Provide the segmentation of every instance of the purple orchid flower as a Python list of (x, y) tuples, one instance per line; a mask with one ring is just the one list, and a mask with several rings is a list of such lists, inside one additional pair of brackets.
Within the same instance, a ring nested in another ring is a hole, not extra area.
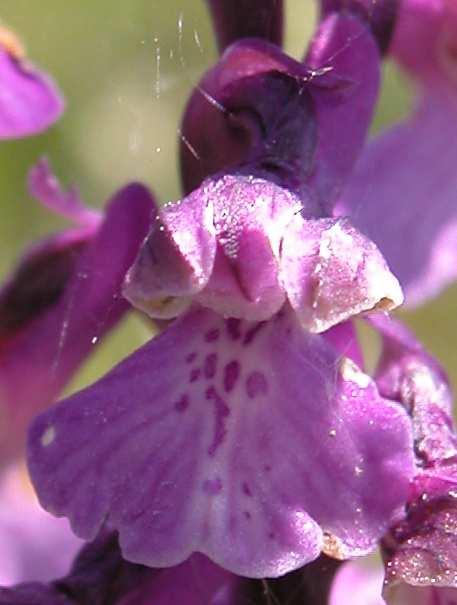
[(61, 95), (53, 81), (26, 61), (23, 48), (19, 41), (13, 33), (0, 24), (0, 139), (18, 138), (39, 133), (53, 124), (62, 115), (64, 104)]
[[(217, 116), (248, 136), (244, 156), (226, 170), (207, 179), (184, 200), (161, 209), (127, 276), (123, 293), (149, 316), (169, 319), (179, 316), (166, 331), (118, 366), (101, 381), (52, 408), (35, 421), (30, 434), (29, 469), (43, 507), (69, 517), (77, 535), (93, 540), (103, 525), (118, 531), (123, 554), (128, 560), (154, 567), (176, 566), (198, 551), (229, 571), (255, 578), (280, 576), (317, 558), (322, 551), (341, 558), (369, 553), (403, 507), (413, 469), (410, 422), (403, 408), (380, 397), (374, 382), (347, 357), (356, 348), (346, 345), (355, 337), (351, 325), (342, 322), (367, 310), (393, 307), (402, 301), (401, 290), (378, 249), (345, 219), (332, 218), (331, 209), (360, 151), (370, 122), (378, 88), (379, 51), (368, 24), (356, 15), (333, 13), (322, 22), (303, 65), (290, 59), (271, 43), (242, 41), (231, 47), (200, 87), (207, 102), (206, 81), (213, 82), (212, 105), (231, 108)], [(186, 115), (183, 132), (190, 121), (196, 129), (193, 98)], [(214, 120), (207, 118), (199, 130), (206, 136)], [(190, 165), (184, 164), (184, 174), (190, 183)], [(224, 122), (217, 143), (224, 141)]]
[[(140, 239), (132, 240), (130, 262), (99, 263), (107, 241), (121, 241), (113, 227), (100, 227), (100, 217), (85, 215), (91, 226), (90, 242), (101, 240), (85, 266), (100, 278), (116, 270), (116, 290), (129, 265), (123, 295), (150, 317), (174, 321), (165, 331), (91, 387), (55, 406), (36, 420), (30, 433), (29, 467), (43, 507), (69, 518), (77, 535), (92, 541), (65, 579), (49, 584), (28, 584), (0, 592), (0, 603), (103, 603), (107, 600), (125, 605), (180, 602), (219, 605), (259, 602), (266, 585), (229, 572), (253, 578), (288, 575), (268, 583), (276, 600), (296, 593), (298, 602), (323, 603), (323, 596), (307, 593), (310, 574), (324, 584), (323, 560), (331, 577), (337, 565), (319, 554), (345, 559), (372, 551), (381, 537), (388, 573), (385, 594), (388, 604), (413, 599), (454, 599), (454, 540), (454, 436), (450, 415), (450, 394), (442, 371), (405, 330), (377, 315), (372, 321), (384, 338), (384, 352), (375, 381), (365, 373), (351, 318), (402, 303), (402, 291), (389, 266), (404, 280), (409, 301), (422, 300), (447, 282), (449, 274), (427, 271), (409, 280), (410, 267), (390, 251), (370, 212), (360, 212), (354, 198), (373, 176), (363, 165), (383, 139), (376, 140), (361, 155), (378, 90), (380, 53), (388, 47), (394, 14), (360, 1), (323, 2), (322, 20), (303, 65), (287, 57), (274, 45), (281, 41), (281, 2), (265, 2), (263, 19), (253, 20), (249, 3), (241, 2), (235, 12), (223, 0), (210, 3), (221, 50), (234, 43), (204, 78), (189, 103), (183, 123), (182, 168), (187, 197), (158, 211), (150, 231), (133, 261)], [(60, 382), (47, 399), (54, 397), (87, 350), (93, 324), (85, 324), (86, 308), (106, 318), (106, 309), (89, 296), (69, 342)], [(31, 291), (46, 312), (19, 317), (12, 342), (36, 321), (37, 331), (25, 340), (48, 334), (69, 288), (66, 281), (52, 302)], [(82, 210), (77, 196), (46, 189), (49, 175), (36, 181), (35, 188), (45, 200), (75, 218)], [(402, 24), (424, 11), (425, 2), (405, 3), (392, 48), (399, 58), (410, 29)], [(331, 605), (346, 602), (348, 586), (363, 585), (363, 580), (349, 573), (333, 585)], [(369, 579), (365, 598), (382, 604), (377, 583)], [(422, 248), (427, 255), (437, 239), (420, 235)], [(448, 188), (438, 194), (438, 204), (448, 209)], [(42, 254), (40, 248), (23, 263), (26, 270)], [(455, 242), (445, 247), (439, 238), (439, 251), (455, 252)], [(123, 559), (111, 531), (118, 530)], [(237, 41), (253, 34), (265, 39)], [(80, 268), (69, 271), (78, 283)], [(7, 338), (6, 359), (12, 359)], [(73, 351), (70, 342), (83, 343)]]

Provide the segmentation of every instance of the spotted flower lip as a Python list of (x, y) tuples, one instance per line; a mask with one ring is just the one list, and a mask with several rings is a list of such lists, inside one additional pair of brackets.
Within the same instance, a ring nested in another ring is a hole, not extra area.
[(12, 32), (0, 24), (0, 139), (18, 138), (38, 134), (53, 124), (61, 115), (64, 109), (63, 97), (50, 77), (37, 70), (25, 60), (25, 54), (21, 45)]
[[(197, 550), (228, 570), (251, 577), (278, 576), (317, 557), (322, 548), (339, 557), (361, 555), (371, 550), (406, 497), (411, 470), (410, 427), (406, 415), (397, 405), (383, 402), (371, 380), (349, 361), (339, 365), (340, 356), (322, 337), (305, 334), (291, 311), (263, 324), (223, 319), (215, 313), (197, 308), (180, 317), (170, 328), (108, 374), (106, 378), (41, 415), (32, 426), (28, 452), (30, 473), (43, 507), (70, 518), (75, 533), (91, 540), (105, 521), (119, 531), (122, 550), (126, 559), (157, 567), (176, 565)], [(336, 489), (340, 495), (337, 502), (332, 496)]]

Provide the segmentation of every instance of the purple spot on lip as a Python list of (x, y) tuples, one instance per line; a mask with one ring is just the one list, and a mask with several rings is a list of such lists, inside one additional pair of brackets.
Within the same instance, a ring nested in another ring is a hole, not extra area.
[(253, 327), (248, 330), (245, 335), (243, 341), (243, 346), (247, 346), (252, 343), (255, 338), (257, 335), (266, 324), (268, 322), (259, 322)]
[(248, 484), (245, 482), (243, 482), (242, 486), (242, 490), (244, 494), (250, 497), (252, 497), (252, 493), (250, 489)]
[(205, 341), (208, 342), (214, 342), (218, 340), (220, 336), (220, 330), (216, 328), (209, 330), (205, 335)]
[(266, 395), (268, 392), (268, 382), (264, 374), (258, 371), (253, 371), (255, 372), (250, 373), (246, 381), (246, 391), (248, 396), (252, 399), (260, 395)]
[(239, 319), (233, 318), (229, 318), (226, 322), (227, 331), (229, 336), (234, 340), (238, 340), (241, 336), (241, 332), (240, 328), (241, 320)]
[(240, 374), (240, 365), (238, 361), (234, 360), (225, 365), (224, 371), (224, 390), (228, 393), (232, 391), (235, 386)]
[(185, 362), (189, 364), (196, 360), (197, 354), (196, 352), (193, 352), (186, 356)]
[(207, 355), (204, 362), (204, 374), (207, 379), (215, 378), (217, 362), (218, 357), (216, 353), (212, 353)]
[(251, 518), (251, 513), (247, 511), (243, 511), (245, 512), (243, 513), (246, 519), (250, 520)]
[(192, 383), (196, 381), (200, 377), (201, 373), (201, 369), (199, 368), (195, 368), (191, 370), (189, 378), (189, 383)]
[(230, 410), (226, 403), (219, 395), (214, 387), (209, 387), (206, 392), (206, 398), (213, 401), (214, 405), (215, 420), (215, 424), (213, 440), (208, 450), (209, 456), (213, 456), (218, 448), (222, 443), (226, 435), (225, 418), (230, 414)]
[(181, 412), (185, 411), (189, 405), (190, 402), (187, 394), (185, 394), (181, 396), (181, 397), (174, 405), (176, 411)]
[(204, 492), (210, 495), (215, 495), (221, 491), (223, 486), (221, 479), (218, 477), (214, 479), (211, 479), (213, 480), (208, 479), (204, 481), (202, 487)]

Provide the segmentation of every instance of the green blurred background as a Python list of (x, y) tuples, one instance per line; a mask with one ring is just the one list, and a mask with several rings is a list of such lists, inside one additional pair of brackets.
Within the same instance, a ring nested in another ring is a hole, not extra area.
[[(47, 155), (63, 184), (76, 183), (88, 204), (100, 207), (116, 188), (132, 180), (141, 180), (151, 187), (161, 202), (180, 197), (177, 163), (178, 130), (181, 112), (190, 91), (201, 75), (216, 59), (216, 49), (203, 0), (41, 0), (1, 0), (0, 19), (20, 36), (27, 49), (29, 58), (53, 75), (67, 99), (67, 110), (60, 122), (45, 134), (30, 139), (0, 143), (0, 279), (5, 277), (25, 245), (37, 238), (65, 226), (65, 222), (53, 216), (26, 194), (25, 176), (29, 168), (42, 155)], [(453, 287), (434, 302), (416, 311), (401, 314), (426, 344), (442, 361), (457, 385), (457, 348), (454, 343), (457, 332), (457, 288)], [(148, 338), (151, 333), (144, 322), (133, 315), (102, 344), (71, 386), (71, 390), (92, 381)], [(385, 70), (385, 82), (374, 126), (374, 132), (405, 115), (411, 103), (410, 90), (394, 67), (388, 65)], [(301, 56), (315, 23), (315, 7), (311, 0), (286, 0), (286, 50), (297, 58)]]

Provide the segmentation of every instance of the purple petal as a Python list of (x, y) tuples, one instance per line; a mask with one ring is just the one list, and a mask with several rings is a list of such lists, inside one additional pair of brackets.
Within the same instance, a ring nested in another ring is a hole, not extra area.
[(57, 519), (42, 509), (39, 505), (27, 478), (25, 468), (18, 465), (13, 466), (2, 472), (0, 487), (0, 585), (7, 586), (24, 582), (40, 581), (42, 582), (57, 578), (67, 572), (73, 557), (82, 543), (71, 531), (65, 519)]
[(376, 380), (381, 394), (402, 404), (412, 418), (416, 455), (420, 458), (420, 466), (431, 467), (457, 455), (457, 437), (453, 420), (453, 409), (452, 394), (447, 377), (438, 362), (428, 354), (410, 332), (399, 322), (383, 314), (371, 318), (371, 322), (383, 338), (383, 346), (381, 358), (376, 373)]
[(123, 293), (133, 304), (153, 317), (169, 318), (179, 315), (193, 299), (223, 315), (256, 320), (268, 319), (281, 308), (285, 300), (284, 290), (279, 279), (279, 260), (282, 236), (292, 218), (302, 205), (299, 199), (291, 193), (268, 181), (239, 175), (227, 175), (214, 179), (209, 179), (197, 190), (181, 202), (166, 205), (141, 249), (137, 260), (127, 275)]
[(352, 227), (348, 221), (337, 219), (303, 220), (298, 214), (288, 227), (283, 241), (281, 263), (282, 278), (289, 300), (305, 328), (312, 332), (321, 332), (355, 315), (376, 309), (392, 309), (403, 301), (401, 289), (396, 279), (389, 270), (382, 256), (376, 246)]
[(457, 277), (457, 208), (455, 204), (457, 149), (454, 133), (457, 129), (457, 91), (456, 87), (455, 42), (457, 34), (457, 13), (450, 3), (409, 0), (404, 3), (393, 44), (393, 51), (403, 64), (421, 84), (420, 101), (411, 117), (373, 140), (362, 157), (343, 196), (340, 212), (353, 214), (354, 224), (370, 237), (380, 248), (403, 287), (407, 304), (417, 305), (438, 293)]
[(371, 122), (378, 94), (380, 59), (376, 43), (369, 30), (359, 19), (355, 17), (332, 14), (323, 21), (313, 39), (305, 61), (307, 66), (317, 71), (329, 71), (346, 83), (338, 88), (330, 88), (315, 86), (309, 89), (314, 100), (319, 139), (314, 161), (314, 172), (308, 184), (316, 193), (323, 207), (331, 209), (351, 172), (364, 144)]
[(153, 204), (149, 192), (140, 185), (132, 184), (119, 191), (108, 205), (106, 216), (97, 233), (80, 239), (80, 231), (67, 232), (41, 244), (26, 256), (16, 274), (2, 292), (1, 300), (2, 322), (0, 334), (0, 401), (8, 430), (0, 446), (2, 457), (22, 447), (26, 425), (37, 411), (48, 405), (60, 391), (95, 344), (123, 315), (129, 306), (120, 294), (120, 288), (126, 271), (133, 261), (147, 228)]
[(333, 12), (349, 12), (358, 16), (363, 19), (369, 24), (382, 52), (386, 52), (390, 44), (397, 16), (399, 0), (378, 0), (374, 2), (371, 0), (320, 0), (321, 8), (321, 12), (324, 17)]
[(332, 345), (332, 346), (341, 355), (350, 359), (363, 370), (364, 368), (364, 363), (362, 350), (358, 340), (357, 332), (353, 321), (348, 321), (337, 324), (321, 335)]
[(412, 471), (410, 423), (400, 406), (381, 400), (372, 381), (347, 360), (340, 365), (340, 356), (319, 337), (309, 335), (299, 327), (293, 313), (285, 313), (268, 322), (254, 323), (223, 319), (212, 312), (196, 309), (175, 322), (168, 330), (118, 366), (101, 381), (51, 409), (36, 420), (30, 435), (29, 465), (42, 505), (56, 514), (68, 516), (77, 535), (93, 539), (104, 520), (119, 531), (122, 550), (127, 559), (152, 566), (170, 566), (184, 561), (192, 552), (200, 551), (228, 570), (252, 577), (279, 576), (317, 557), (322, 547), (337, 556), (361, 555), (371, 550), (405, 500)]
[(28, 177), (28, 187), (30, 195), (38, 199), (42, 204), (50, 209), (54, 212), (62, 215), (77, 224), (89, 227), (98, 225), (102, 218), (101, 213), (87, 207), (81, 199), (78, 190), (74, 187), (70, 187), (66, 193), (62, 188), (57, 178), (52, 172), (49, 163), (46, 158), (41, 158), (30, 171)]
[[(333, 582), (329, 600), (329, 605), (373, 605), (385, 605), (385, 602), (381, 595), (383, 584), (383, 570), (381, 566), (374, 567), (355, 561), (350, 561), (343, 564), (337, 572)], [(406, 605), (407, 601), (402, 604)]]
[(62, 115), (64, 104), (61, 95), (56, 86), (50, 78), (25, 61), (18, 43), (11, 32), (0, 26), (0, 139), (18, 138), (39, 133), (53, 124)]
[(216, 250), (213, 201), (206, 188), (196, 191), (181, 201), (167, 204), (156, 216), (151, 230), (143, 244), (135, 261), (127, 274), (123, 290), (124, 296), (140, 309), (153, 317), (168, 319), (179, 315), (190, 302), (190, 298), (202, 290), (209, 280), (213, 268)]
[[(273, 167), (277, 172), (287, 171), (288, 161), (300, 175), (308, 175), (311, 169), (316, 137), (316, 125), (310, 101), (309, 89), (324, 87), (331, 89), (341, 85), (339, 78), (329, 74), (316, 73), (283, 53), (276, 47), (261, 40), (240, 41), (226, 51), (216, 66), (208, 71), (191, 97), (184, 114), (181, 136), (181, 165), (185, 191), (192, 191), (208, 176), (250, 161), (260, 165), (257, 169)], [(341, 97), (340, 91), (336, 91), (332, 97)]]
[(232, 43), (242, 38), (249, 37), (263, 38), (277, 45), (281, 45), (283, 34), (283, 0), (238, 0), (235, 4), (230, 0), (206, 0), (212, 17), (220, 52)]

